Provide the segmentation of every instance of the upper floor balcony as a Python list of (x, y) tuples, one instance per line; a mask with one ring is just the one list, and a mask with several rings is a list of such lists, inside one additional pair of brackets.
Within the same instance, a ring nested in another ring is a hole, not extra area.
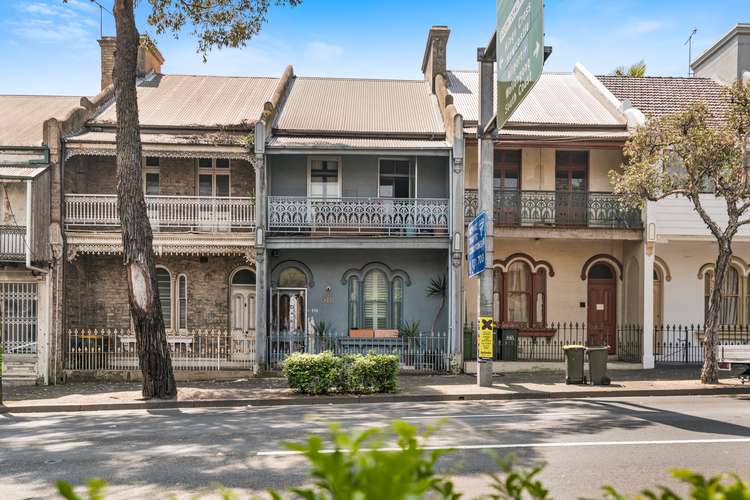
[[(574, 191), (494, 190), (494, 227), (534, 227), (575, 228), (628, 229), (642, 229), (642, 223), (640, 210), (622, 206), (619, 195), (609, 192)], [(465, 194), (464, 214), (468, 221), (478, 213), (478, 193), (476, 189), (466, 189)]]
[(448, 234), (449, 208), (449, 200), (442, 198), (382, 198), (350, 197), (338, 198), (287, 196), (268, 196), (268, 225), (269, 231), (281, 233), (346, 234), (400, 236), (443, 236)]
[(24, 262), (26, 253), (26, 227), (15, 225), (0, 225), (0, 262)]
[[(145, 199), (149, 218), (153, 232), (249, 232), (255, 230), (255, 199), (247, 197), (175, 196), (147, 195)], [(89, 230), (112, 231), (118, 229), (120, 224), (117, 197), (113, 194), (66, 194), (65, 199), (65, 225), (67, 230)]]

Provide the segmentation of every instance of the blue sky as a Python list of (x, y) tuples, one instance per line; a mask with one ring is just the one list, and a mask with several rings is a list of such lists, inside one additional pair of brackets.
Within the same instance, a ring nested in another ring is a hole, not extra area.
[[(447, 24), (452, 30), (448, 48), (448, 65), (454, 69), (475, 69), (476, 48), (486, 42), (495, 24), (495, 0), (305, 0), (302, 7), (274, 9), (262, 33), (244, 48), (214, 52), (205, 64), (195, 52), (195, 41), (185, 32), (178, 41), (168, 35), (155, 39), (166, 60), (164, 73), (279, 76), (286, 64), (293, 64), (298, 75), (392, 78), (419, 78), (426, 33), (432, 24)], [(546, 71), (570, 71), (577, 61), (596, 73), (608, 73), (618, 65), (646, 59), (649, 75), (684, 75), (687, 70), (687, 48), (683, 43), (694, 26), (699, 30), (694, 43), (694, 55), (699, 53), (738, 22), (750, 22), (750, 0), (547, 0), (545, 8), (545, 44), (553, 46), (553, 54), (546, 66)], [(0, 93), (92, 95), (98, 91), (99, 81), (99, 11), (89, 0), (14, 0), (0, 0), (0, 50), (3, 54), (0, 75)], [(148, 2), (141, 0), (138, 13), (140, 31), (153, 33), (145, 22)], [(105, 13), (104, 34), (115, 33), (111, 16)], [(106, 6), (112, 0), (101, 0)]]

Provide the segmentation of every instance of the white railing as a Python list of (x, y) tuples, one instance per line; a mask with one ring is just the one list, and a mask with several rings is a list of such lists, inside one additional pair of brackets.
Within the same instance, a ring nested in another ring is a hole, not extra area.
[(0, 344), (3, 348), (5, 353), (12, 354), (35, 354), (37, 350), (37, 283), (10, 282), (0, 283)]
[(430, 199), (426, 198), (406, 199), (374, 198), (322, 198), (275, 196), (268, 196), (268, 216), (269, 230), (281, 232), (306, 231), (320, 231), (350, 233), (373, 233), (408, 236), (417, 235), (448, 234), (449, 201), (445, 199)]
[(20, 226), (0, 225), (0, 261), (23, 261), (25, 258), (25, 250), (26, 227)]
[[(174, 370), (212, 371), (229, 370), (252, 370), (255, 363), (255, 332), (216, 330), (198, 330), (175, 333), (168, 333), (167, 338)], [(139, 369), (135, 333), (129, 329), (68, 329), (65, 353), (65, 368), (71, 370), (101, 370), (118, 371)]]
[[(253, 198), (225, 197), (171, 196), (145, 196), (148, 214), (153, 230), (176, 229), (206, 231), (252, 230), (255, 226), (255, 204)], [(65, 194), (66, 228), (85, 227), (114, 227), (119, 226), (117, 195), (79, 194)]]

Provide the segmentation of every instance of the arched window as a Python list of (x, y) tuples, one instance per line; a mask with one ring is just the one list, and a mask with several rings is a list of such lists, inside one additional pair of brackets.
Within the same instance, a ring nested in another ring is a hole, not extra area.
[(389, 288), (385, 273), (379, 270), (372, 270), (364, 277), (363, 292), (364, 327), (376, 329), (380, 328), (390, 328), (388, 315), (389, 305)]
[(530, 321), (531, 287), (532, 288), (531, 274), (529, 266), (524, 262), (520, 261), (516, 261), (509, 266), (505, 278), (506, 293), (505, 291), (506, 314), (505, 317), (507, 322), (528, 325)]
[(376, 262), (367, 264), (360, 269), (351, 269), (347, 271), (342, 279), (342, 284), (348, 284), (349, 320), (349, 327), (353, 329), (363, 328), (370, 329), (398, 329), (404, 321), (404, 287), (411, 285), (408, 275), (400, 270), (393, 270), (383, 263)]
[(296, 267), (288, 267), (280, 272), (278, 282), (278, 286), (284, 288), (307, 288), (307, 280), (304, 272)]
[[(740, 324), (741, 297), (740, 288), (740, 272), (733, 266), (729, 266), (727, 270), (721, 292), (721, 298), (719, 316), (719, 324), (722, 325), (732, 326)], [(705, 318), (707, 321), (709, 307), (710, 295), (713, 289), (715, 279), (715, 275), (714, 271), (708, 271), (705, 276), (704, 296)]]
[(506, 272), (497, 267), (493, 274), (493, 303), (494, 321), (499, 324), (506, 323), (515, 326), (534, 328), (543, 327), (546, 323), (546, 309), (547, 305), (546, 294), (547, 270), (542, 267), (537, 268), (536, 272), (532, 272), (531, 266), (523, 260), (516, 260), (509, 264)]
[(156, 272), (156, 279), (165, 328), (167, 330), (171, 330), (173, 325), (172, 318), (173, 310), (172, 306), (173, 302), (172, 291), (173, 293), (171, 274), (165, 267), (157, 267)]
[(187, 330), (187, 280), (185, 274), (180, 274), (177, 279), (178, 308), (177, 317), (177, 329), (181, 331)]

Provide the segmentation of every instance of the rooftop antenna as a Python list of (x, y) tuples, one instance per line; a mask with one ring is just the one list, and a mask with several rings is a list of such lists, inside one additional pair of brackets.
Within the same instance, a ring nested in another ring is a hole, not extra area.
[(106, 12), (105, 11), (111, 15), (113, 15), (111, 11), (110, 11), (99, 2), (100, 1), (94, 0), (90, 0), (90, 2), (95, 4), (99, 7), (100, 13), (100, 38), (104, 37), (103, 36), (103, 12)]
[(692, 66), (692, 42), (693, 38), (697, 32), (697, 28), (693, 28), (688, 38), (683, 45), (688, 45), (689, 49), (689, 57), (688, 76), (693, 76)]

